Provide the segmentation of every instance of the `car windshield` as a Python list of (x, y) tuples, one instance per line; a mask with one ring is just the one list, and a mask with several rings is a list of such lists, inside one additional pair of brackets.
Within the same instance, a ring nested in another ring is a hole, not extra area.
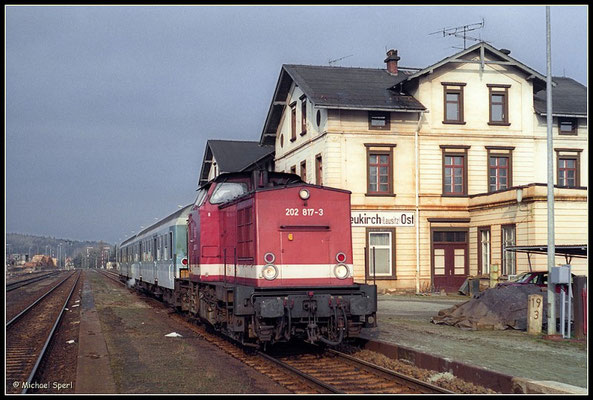
[(232, 182), (225, 182), (217, 185), (210, 199), (210, 203), (215, 204), (219, 204), (227, 202), (235, 198), (242, 196), (248, 192), (248, 187), (246, 183)]
[(531, 276), (531, 274), (526, 272), (525, 272), (521, 274), (520, 274), (513, 279), (514, 282), (523, 283), (527, 282)]

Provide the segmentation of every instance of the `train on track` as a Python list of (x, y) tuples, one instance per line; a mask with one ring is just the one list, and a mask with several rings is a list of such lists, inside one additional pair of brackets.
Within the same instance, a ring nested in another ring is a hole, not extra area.
[(201, 319), (226, 335), (243, 344), (258, 346), (299, 339), (309, 342), (336, 345), (346, 339), (359, 336), (362, 327), (376, 327), (377, 298), (375, 285), (355, 283), (353, 277), (352, 244), (350, 218), (350, 191), (308, 184), (297, 175), (265, 171), (222, 174), (198, 188), (196, 201), (122, 242), (117, 251), (120, 279), (134, 282), (136, 287), (153, 293), (181, 311)]

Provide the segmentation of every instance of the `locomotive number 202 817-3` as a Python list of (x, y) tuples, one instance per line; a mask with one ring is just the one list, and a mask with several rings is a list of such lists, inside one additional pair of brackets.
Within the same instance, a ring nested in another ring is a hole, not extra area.
[(323, 208), (316, 209), (310, 208), (305, 208), (301, 209), (295, 208), (286, 208), (286, 216), (323, 216), (324, 212)]

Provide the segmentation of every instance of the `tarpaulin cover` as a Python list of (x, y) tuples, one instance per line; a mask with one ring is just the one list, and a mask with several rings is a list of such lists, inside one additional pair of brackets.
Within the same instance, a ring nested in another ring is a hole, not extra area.
[(528, 296), (532, 294), (539, 294), (543, 296), (543, 321), (545, 326), (546, 318), (547, 291), (535, 285), (523, 285), (519, 286), (504, 286), (485, 290), (469, 301), (439, 311), (437, 316), (431, 318), (432, 323), (454, 326), (466, 330), (504, 330), (509, 328), (523, 330), (527, 330), (527, 316)]

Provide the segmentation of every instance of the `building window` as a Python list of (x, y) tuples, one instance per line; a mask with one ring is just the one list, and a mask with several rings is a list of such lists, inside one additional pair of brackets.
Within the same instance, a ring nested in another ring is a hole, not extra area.
[(391, 194), (391, 173), (390, 175), (391, 167), (390, 152), (378, 152), (374, 151), (368, 153), (368, 194)]
[(479, 254), (478, 259), (479, 263), (478, 268), (478, 274), (490, 274), (490, 251), (491, 247), (490, 238), (490, 228), (481, 228), (478, 230), (479, 248)]
[(487, 160), (488, 182), (487, 184), (488, 192), (493, 192), (510, 188), (513, 184), (512, 174), (512, 152), (515, 147), (501, 146), (484, 146), (487, 150)]
[(300, 136), (305, 135), (307, 130), (306, 124), (307, 120), (306, 115), (306, 98), (301, 99), (301, 131)]
[(443, 195), (467, 195), (466, 182), (466, 154), (456, 153), (444, 153), (443, 158)]
[(291, 137), (290, 141), (293, 142), (296, 140), (296, 102), (295, 102), (290, 105), (291, 109)]
[(516, 228), (514, 224), (510, 225), (502, 225), (501, 229), (502, 231), (501, 239), (502, 245), (502, 254), (503, 254), (501, 275), (516, 275), (516, 263), (515, 252), (511, 251), (506, 251), (505, 249), (510, 246), (515, 246), (516, 242)]
[(300, 173), (301, 179), (305, 182), (307, 182), (307, 175), (306, 160), (305, 160), (300, 163)]
[(489, 192), (492, 192), (500, 190), (506, 189), (510, 186), (509, 182), (510, 176), (509, 172), (510, 170), (510, 164), (508, 156), (495, 156), (491, 155), (489, 158)]
[(488, 85), (489, 91), (489, 124), (498, 125), (509, 125), (508, 112), (508, 89), (511, 85)]
[(574, 187), (578, 186), (577, 179), (577, 173), (578, 159), (575, 157), (567, 157), (563, 156), (558, 158), (558, 170), (557, 174), (558, 178), (558, 186), (567, 187)]
[(369, 115), (369, 130), (390, 130), (390, 112), (369, 112), (368, 117)]
[(290, 173), (295, 174), (296, 174), (296, 165), (292, 166), (290, 169)]
[(464, 124), (463, 101), (463, 88), (466, 83), (442, 83), (444, 87), (444, 118), (443, 123), (450, 124)]
[(562, 135), (577, 135), (577, 121), (576, 119), (568, 118), (559, 118), (558, 122), (559, 124), (559, 134)]
[(367, 263), (367, 278), (395, 278), (395, 229), (378, 229), (368, 228), (366, 237)]
[(315, 159), (316, 179), (316, 185), (322, 186), (323, 184), (323, 173), (322, 156), (321, 154), (317, 154)]

